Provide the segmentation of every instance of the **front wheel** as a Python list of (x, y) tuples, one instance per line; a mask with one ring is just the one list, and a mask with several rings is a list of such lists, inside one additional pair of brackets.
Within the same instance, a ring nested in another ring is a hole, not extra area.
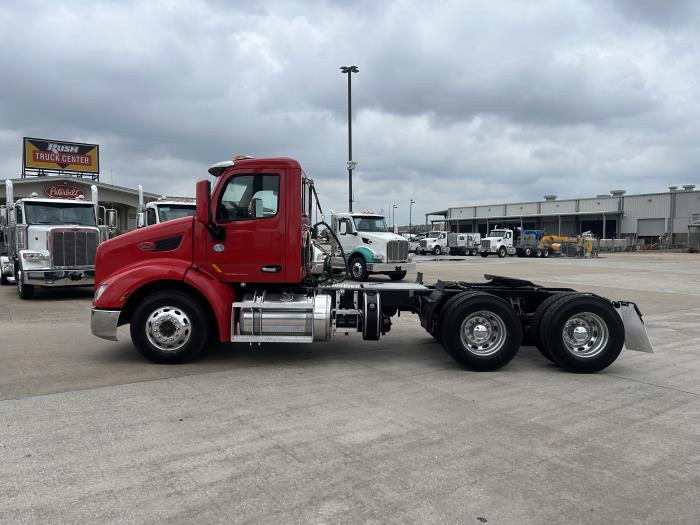
[(554, 362), (566, 370), (579, 373), (590, 373), (602, 370), (614, 362), (621, 353), (625, 338), (624, 325), (621, 318), (609, 302), (597, 296), (578, 294), (569, 294), (554, 302), (548, 307), (541, 320), (539, 327), (540, 334), (538, 338), (542, 343)]
[(34, 285), (24, 283), (22, 271), (18, 271), (16, 275), (17, 291), (18, 297), (23, 300), (28, 300), (32, 298), (35, 290)]
[(438, 256), (442, 254), (442, 249), (440, 245), (436, 245), (433, 249), (433, 255)]
[(404, 279), (407, 273), (406, 271), (399, 271), (397, 272), (393, 272), (389, 273), (389, 277), (394, 281), (399, 281)]
[(498, 254), (499, 258), (503, 258), (506, 256), (507, 252), (506, 248), (503, 246), (501, 246), (498, 250)]
[(369, 274), (364, 257), (360, 256), (356, 256), (351, 259), (350, 264), (350, 269), (351, 277), (356, 281), (367, 281)]
[(522, 338), (522, 326), (512, 307), (502, 299), (496, 296), (481, 292), (466, 292), (452, 301), (450, 308), (444, 311), (445, 316), (440, 325), (440, 339), (444, 348), (457, 362), (470, 369), (481, 371), (495, 370), (507, 364), (518, 352)]
[(138, 305), (132, 314), (130, 328), (132, 341), (138, 351), (146, 358), (156, 363), (173, 364), (188, 362), (197, 356), (205, 347), (209, 338), (209, 328), (205, 312), (201, 304), (187, 293), (176, 291), (161, 291), (148, 296)]

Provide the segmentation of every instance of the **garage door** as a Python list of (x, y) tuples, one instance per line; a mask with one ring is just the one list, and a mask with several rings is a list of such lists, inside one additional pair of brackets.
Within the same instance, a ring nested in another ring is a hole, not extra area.
[(637, 235), (643, 237), (660, 236), (665, 233), (665, 223), (667, 221), (663, 218), (655, 218), (653, 219), (638, 219)]

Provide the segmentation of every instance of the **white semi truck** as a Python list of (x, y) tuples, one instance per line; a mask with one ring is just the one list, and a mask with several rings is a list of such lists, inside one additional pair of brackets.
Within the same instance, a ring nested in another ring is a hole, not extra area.
[(158, 224), (166, 221), (194, 215), (196, 207), (195, 200), (187, 198), (170, 198), (163, 196), (156, 201), (152, 201), (144, 205), (143, 189), (139, 184), (139, 207), (137, 215), (137, 228)]
[(514, 232), (510, 229), (503, 229), (499, 228), (491, 231), (489, 235), (481, 240), (479, 252), (483, 258), (493, 254), (497, 255), (502, 258), (507, 255), (512, 256), (516, 254), (516, 249), (514, 245)]
[(475, 256), (479, 252), (481, 236), (480, 233), (449, 233), (447, 237), (448, 243), (449, 253), (456, 255), (470, 255)]
[(31, 299), (36, 286), (45, 287), (92, 286), (94, 282), (95, 257), (98, 244), (108, 238), (109, 226), (98, 226), (99, 208), (97, 186), (91, 186), (91, 201), (86, 201), (83, 196), (73, 199), (60, 199), (40, 198), (34, 193), (28, 197), (14, 200), (12, 180), (6, 180), (6, 204), (0, 207), (0, 228), (2, 240), (0, 247), (0, 279), (4, 286), (14, 280), (20, 299)]
[(440, 255), (449, 253), (448, 240), (448, 233), (445, 231), (433, 231), (428, 233), (426, 237), (420, 241), (420, 246), (417, 251), (423, 256), (427, 253), (431, 253), (434, 255)]
[(402, 280), (406, 275), (407, 271), (415, 269), (415, 265), (409, 252), (409, 242), (404, 237), (390, 232), (387, 227), (383, 216), (370, 213), (350, 213), (344, 212), (332, 214), (332, 228), (344, 251), (348, 266), (350, 276), (356, 281), (366, 281), (370, 274), (386, 274), (393, 280)]

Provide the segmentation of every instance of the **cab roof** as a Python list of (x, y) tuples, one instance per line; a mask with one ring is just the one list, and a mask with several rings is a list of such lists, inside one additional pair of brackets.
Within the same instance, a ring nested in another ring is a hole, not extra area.
[(302, 169), (300, 164), (297, 160), (287, 157), (255, 158), (238, 155), (233, 160), (229, 160), (216, 163), (209, 167), (208, 172), (213, 176), (218, 177), (228, 170), (235, 167), (238, 168), (293, 168)]

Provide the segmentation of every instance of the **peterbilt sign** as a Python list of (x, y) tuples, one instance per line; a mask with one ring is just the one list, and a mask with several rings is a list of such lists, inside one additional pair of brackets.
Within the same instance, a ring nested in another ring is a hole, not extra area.
[(44, 188), (44, 192), (46, 196), (50, 198), (63, 199), (74, 199), (80, 196), (85, 196), (84, 191), (80, 188), (75, 186), (65, 185), (57, 185), (53, 186), (48, 186)]
[(23, 146), (23, 163), (25, 169), (38, 170), (68, 171), (90, 173), (99, 173), (99, 146), (94, 144), (86, 144), (24, 137)]

